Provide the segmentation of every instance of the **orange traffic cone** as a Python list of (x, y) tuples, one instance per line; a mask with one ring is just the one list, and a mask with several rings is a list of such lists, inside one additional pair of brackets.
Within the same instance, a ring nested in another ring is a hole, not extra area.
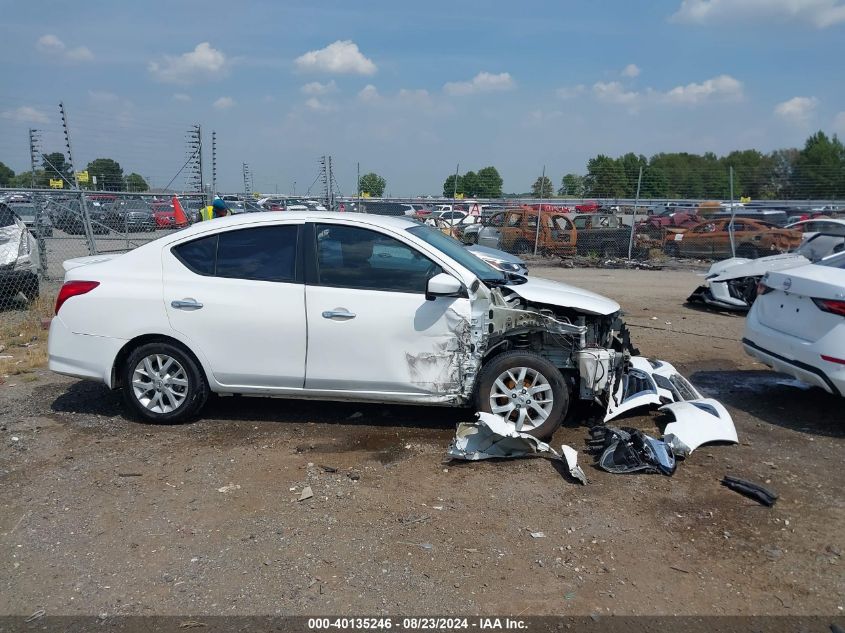
[(188, 221), (177, 196), (173, 196), (172, 203), (174, 208), (174, 212), (175, 224), (178, 226), (182, 226), (187, 225)]

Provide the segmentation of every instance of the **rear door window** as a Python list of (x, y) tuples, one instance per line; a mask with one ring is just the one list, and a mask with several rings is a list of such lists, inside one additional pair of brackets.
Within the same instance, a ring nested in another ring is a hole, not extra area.
[(173, 248), (172, 253), (190, 270), (200, 275), (259, 281), (290, 282), (295, 280), (298, 225), (274, 226), (250, 228), (220, 233), (181, 244)]

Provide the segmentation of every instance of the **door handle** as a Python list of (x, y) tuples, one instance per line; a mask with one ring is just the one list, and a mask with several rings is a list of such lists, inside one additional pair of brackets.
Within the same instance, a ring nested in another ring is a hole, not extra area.
[(328, 319), (336, 319), (347, 320), (355, 318), (356, 314), (352, 313), (345, 309), (341, 308), (336, 309), (322, 312), (322, 317)]
[(188, 298), (181, 300), (175, 300), (171, 302), (171, 306), (176, 309), (192, 311), (193, 310), (197, 310), (202, 308), (203, 304), (198, 302), (192, 298)]

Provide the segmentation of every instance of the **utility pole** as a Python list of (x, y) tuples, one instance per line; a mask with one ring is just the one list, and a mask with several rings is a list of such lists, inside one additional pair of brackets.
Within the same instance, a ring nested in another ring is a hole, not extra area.
[(74, 164), (69, 130), (66, 113), (62, 101), (59, 106), (66, 146), (69, 166), (73, 175), (75, 189), (79, 194), (80, 203), (85, 233), (90, 255), (96, 255), (97, 251), (90, 220), (86, 199), (79, 186), (77, 174)]
[(216, 150), (216, 131), (212, 130), (212, 190), (211, 192), (212, 196), (217, 195), (217, 173)]
[[(459, 162), (456, 167), (455, 177), (453, 182), (454, 186), (453, 191), (453, 203), (455, 199), (456, 201), (457, 195), (457, 190), (459, 167)], [(454, 206), (453, 209), (454, 211)]]
[[(35, 218), (36, 236), (39, 255), (38, 271), (40, 278), (45, 279), (47, 268), (47, 252), (45, 238), (43, 232), (44, 225), (43, 216), (44, 212), (41, 203), (40, 197), (37, 193), (33, 192), (32, 199), (35, 211)], [(32, 189), (36, 189), (36, 179), (37, 161), (40, 154), (39, 137), (39, 131), (30, 127), (29, 132), (29, 144), (31, 164), (31, 185)]]
[(202, 155), (202, 134), (200, 124), (192, 125), (186, 136), (187, 152), (189, 156), (188, 165), (189, 163), (187, 182), (187, 187), (197, 192), (202, 196), (204, 205), (207, 203), (203, 180)]
[(729, 226), (729, 235), (731, 247), (732, 257), (736, 257), (734, 234), (735, 207), (734, 200), (734, 173), (733, 166), (729, 166), (729, 171), (730, 194), (731, 202), (731, 218)]
[(357, 180), (357, 198), (356, 211), (361, 212), (361, 199), (360, 162), (357, 162), (356, 166)]
[(534, 250), (533, 252), (535, 256), (537, 255), (541, 221), (543, 201), (545, 192), (545, 166), (544, 164), (540, 184), (540, 203), (538, 209), (537, 226), (536, 226)]
[(329, 154), (327, 164), (328, 195), (328, 201), (329, 203), (327, 208), (330, 212), (334, 210), (334, 189), (333, 185), (332, 164), (332, 158)]
[(629, 240), (628, 257), (629, 261), (632, 257), (632, 253), (634, 236), (634, 229), (636, 222), (636, 217), (640, 194), (643, 171), (643, 167), (640, 165), (637, 187), (635, 203), (632, 218), (631, 230)]

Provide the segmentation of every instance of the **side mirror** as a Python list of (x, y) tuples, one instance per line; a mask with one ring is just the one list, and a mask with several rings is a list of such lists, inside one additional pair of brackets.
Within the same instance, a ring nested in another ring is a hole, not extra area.
[(450, 275), (445, 273), (440, 273), (429, 279), (427, 283), (425, 296), (427, 300), (434, 300), (438, 297), (458, 297), (464, 295), (464, 287), (462, 283)]

